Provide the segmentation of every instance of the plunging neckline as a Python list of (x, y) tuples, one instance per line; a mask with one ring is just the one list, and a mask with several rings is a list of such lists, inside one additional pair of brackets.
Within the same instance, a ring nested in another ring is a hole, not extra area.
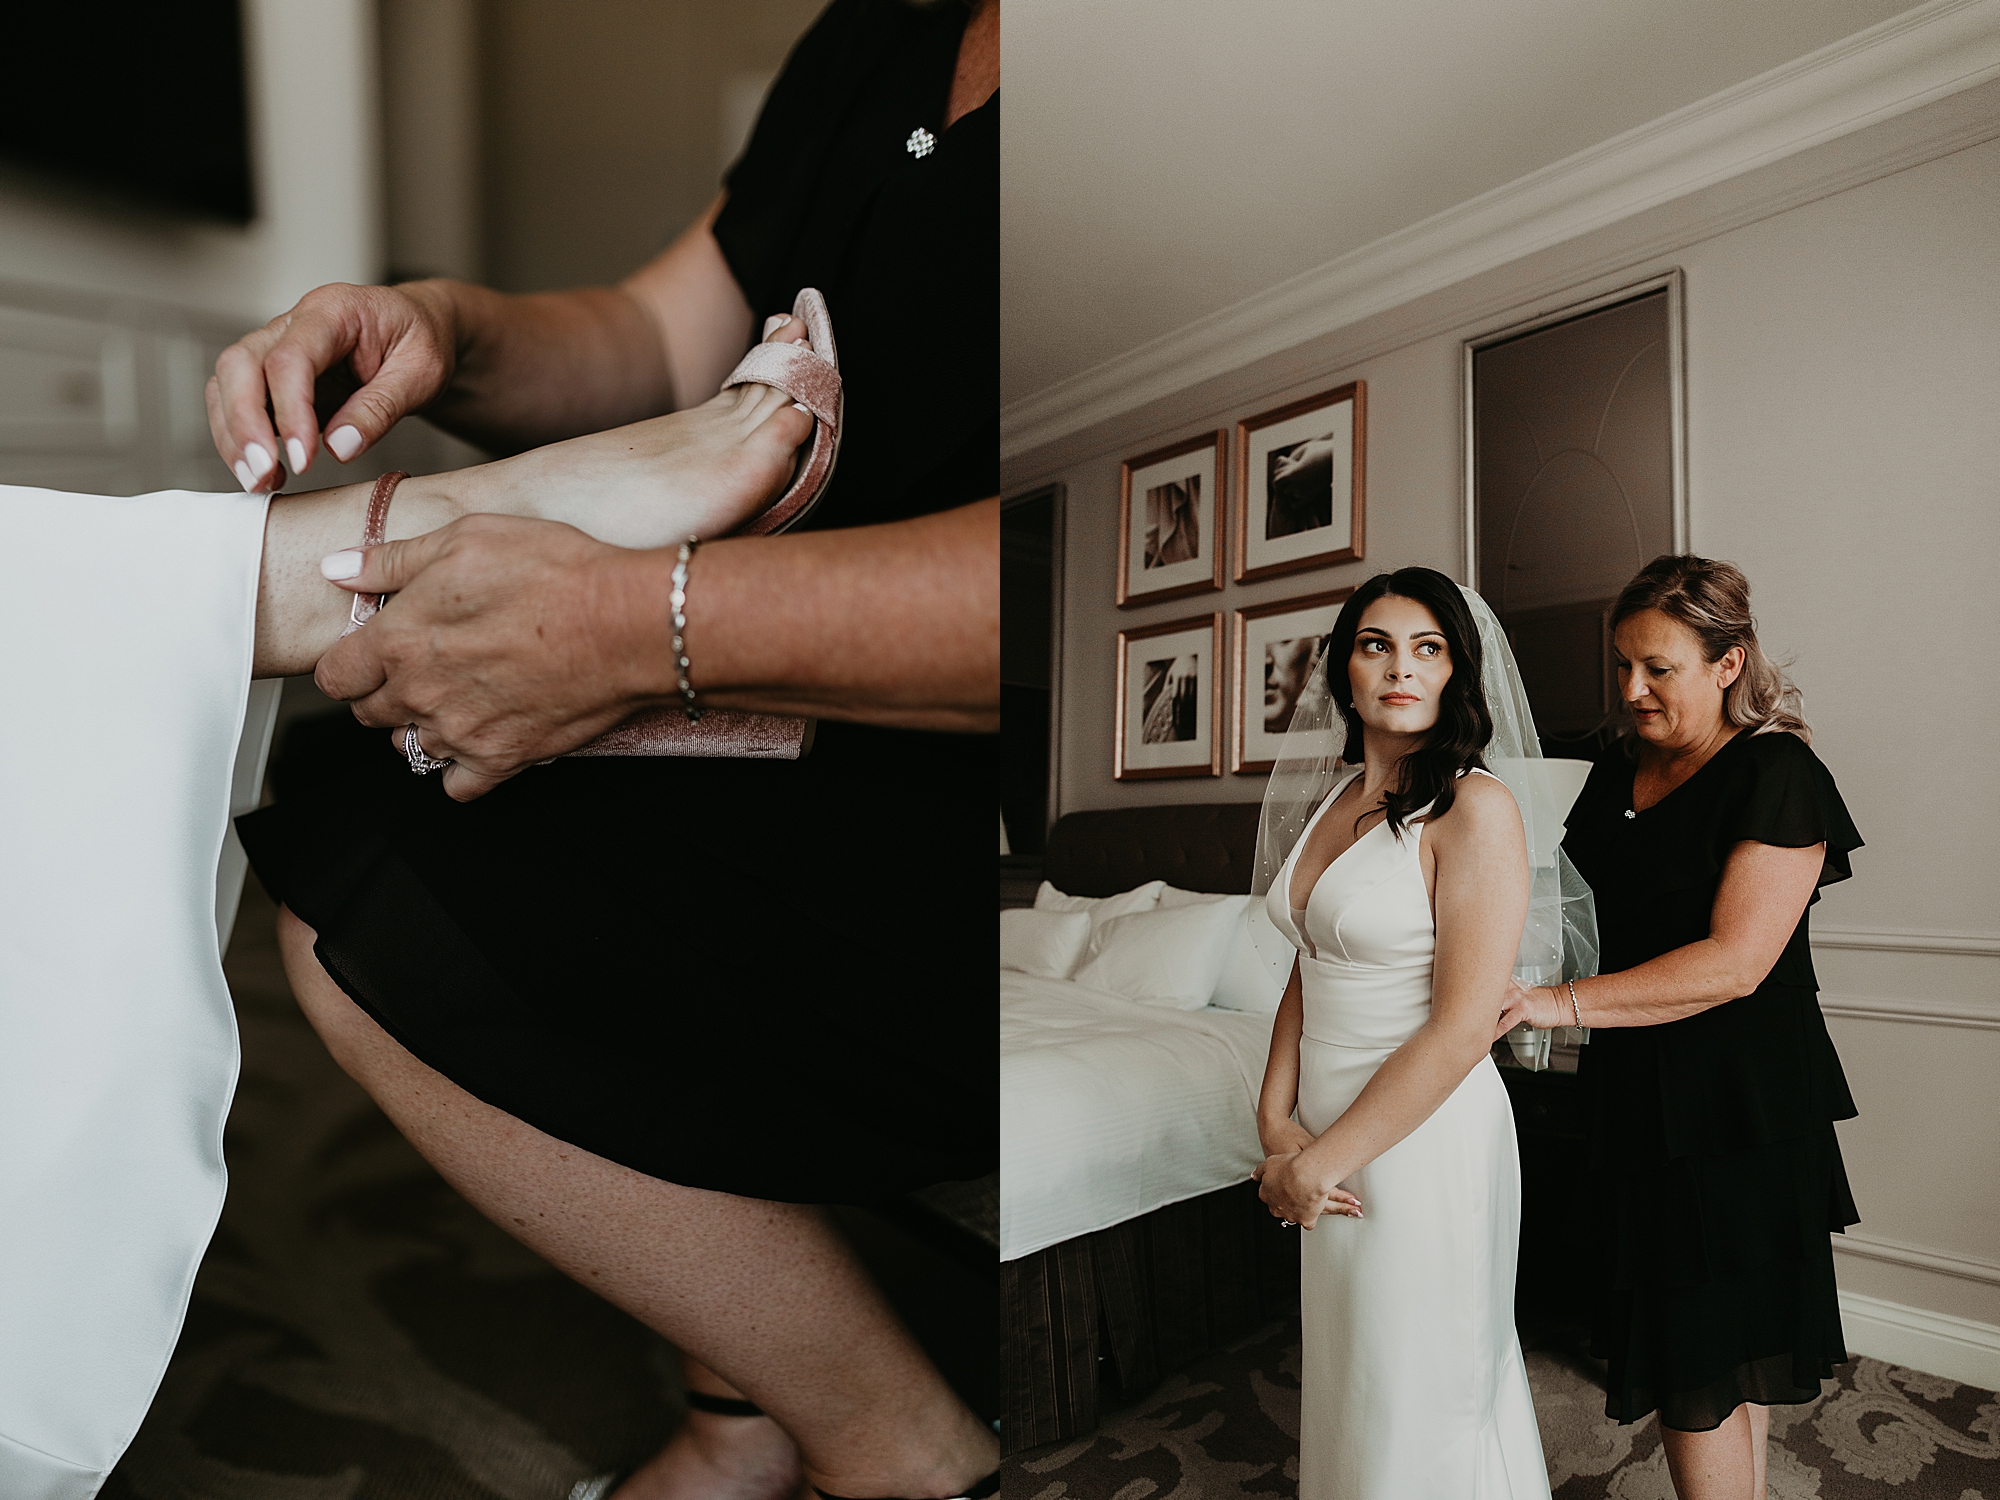
[[(1315, 879), (1307, 893), (1307, 906), (1303, 907), (1291, 905), (1296, 871), (1296, 859), (1286, 877), (1286, 899), (1288, 910), (1296, 916), (1303, 916), (1308, 909), (1314, 892), (1336, 865), (1377, 830), (1388, 825), (1386, 814), (1382, 821), (1357, 836), (1326, 865)], [(1330, 795), (1319, 811), (1308, 824), (1297, 845), (1298, 852), (1302, 852), (1318, 822), (1345, 791), (1347, 785), (1359, 778), (1361, 772), (1357, 771)]]

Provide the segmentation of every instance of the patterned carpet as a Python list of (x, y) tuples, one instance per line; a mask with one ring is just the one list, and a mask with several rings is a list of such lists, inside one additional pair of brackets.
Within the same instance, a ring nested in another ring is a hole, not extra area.
[[(647, 1329), (567, 1280), (480, 1217), (423, 1162), (325, 1052), (292, 1003), (271, 934), (275, 910), (251, 880), (226, 964), (242, 1030), (244, 1072), (225, 1138), (232, 1183), (221, 1225), (198, 1276), (187, 1326), (151, 1414), (102, 1494), (106, 1500), (564, 1500), (577, 1480), (637, 1464), (669, 1438), (682, 1414), (675, 1351)], [(870, 1215), (842, 1213), (842, 1223), (921, 1340), (975, 1407), (994, 1409), (994, 1284)]]
[[(1021, 1453), (1008, 1461), (1002, 1500), (1287, 1500), (1296, 1496), (1299, 1417), (1299, 1332), (1296, 1320), (1269, 1326), (1177, 1374), (1087, 1438)], [(2000, 1500), (2000, 1402), (1993, 1393), (1866, 1358), (1845, 1365), (1813, 1404), (1772, 1409), (1768, 1500)], [(1527, 1357), (1550, 1479), (1557, 1500), (1674, 1500), (1657, 1426), (1651, 1419), (1624, 1428), (1606, 1420), (1595, 1370), (1563, 1330), (1530, 1347)]]

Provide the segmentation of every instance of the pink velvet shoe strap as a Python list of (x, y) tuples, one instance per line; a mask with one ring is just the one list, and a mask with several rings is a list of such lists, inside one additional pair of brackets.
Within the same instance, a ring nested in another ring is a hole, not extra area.
[[(404, 471), (393, 471), (378, 477), (371, 492), (365, 518), (361, 546), (366, 547), (381, 545), (386, 539), (386, 518), (391, 499), (398, 483), (409, 475)], [(350, 614), (350, 621), (342, 633), (343, 637), (358, 629), (377, 612), (386, 601), (388, 595), (355, 594)]]
[(805, 406), (821, 422), (831, 425), (837, 422), (841, 384), (837, 370), (805, 344), (760, 343), (752, 347), (725, 381), (725, 389), (747, 384), (763, 384), (783, 392)]

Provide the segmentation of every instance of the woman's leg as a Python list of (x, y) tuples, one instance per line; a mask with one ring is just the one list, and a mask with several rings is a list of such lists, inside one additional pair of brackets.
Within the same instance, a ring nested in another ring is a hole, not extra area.
[(311, 928), (281, 909), (278, 935), (293, 993), (337, 1061), (372, 1095), (406, 1137), (476, 1208), (558, 1268), (657, 1330), (764, 1409), (798, 1443), (808, 1480), (833, 1495), (939, 1497), (959, 1494), (997, 1464), (997, 1440), (953, 1393), (895, 1316), (823, 1213), (816, 1209), (694, 1189), (656, 1180), (559, 1141), (476, 1099), (413, 1057), (350, 1001), (316, 961)]
[[(701, 406), (452, 473), (412, 477), (398, 486), (388, 514), (387, 539), (417, 536), (471, 513), (501, 513), (568, 522), (601, 541), (628, 547), (659, 547), (692, 534), (717, 536), (735, 528), (775, 498), (791, 475), (796, 448), (812, 434), (813, 419), (781, 392), (756, 384), (722, 392)], [(359, 542), (371, 486), (362, 483), (273, 500), (267, 522), (257, 615), (255, 676), (308, 673), (345, 627), (354, 597), (320, 575), (320, 559)], [(802, 327), (794, 321), (773, 330), (772, 341), (799, 342)]]
[[(796, 1445), (773, 1418), (710, 1413), (690, 1407), (685, 1421), (670, 1443), (616, 1493), (614, 1500), (791, 1500), (798, 1494), (802, 1478), (801, 1459)], [(684, 1389), (728, 1400), (748, 1400), (744, 1393), (698, 1362), (684, 1355), (682, 1361)]]
[(1662, 1426), (1662, 1441), (1678, 1500), (1763, 1500), (1763, 1439), (1768, 1433), (1768, 1409), (1744, 1403), (1714, 1430), (1690, 1433)]

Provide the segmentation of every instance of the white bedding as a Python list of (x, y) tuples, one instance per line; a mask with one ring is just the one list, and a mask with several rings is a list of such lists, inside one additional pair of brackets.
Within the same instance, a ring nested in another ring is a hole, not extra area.
[(1001, 971), (1002, 1104), (1001, 1260), (1010, 1260), (1247, 1178), (1262, 1157), (1255, 1128), (1255, 1110), (1273, 1017), (1213, 1008), (1185, 1011), (1145, 1005), (1068, 981)]

